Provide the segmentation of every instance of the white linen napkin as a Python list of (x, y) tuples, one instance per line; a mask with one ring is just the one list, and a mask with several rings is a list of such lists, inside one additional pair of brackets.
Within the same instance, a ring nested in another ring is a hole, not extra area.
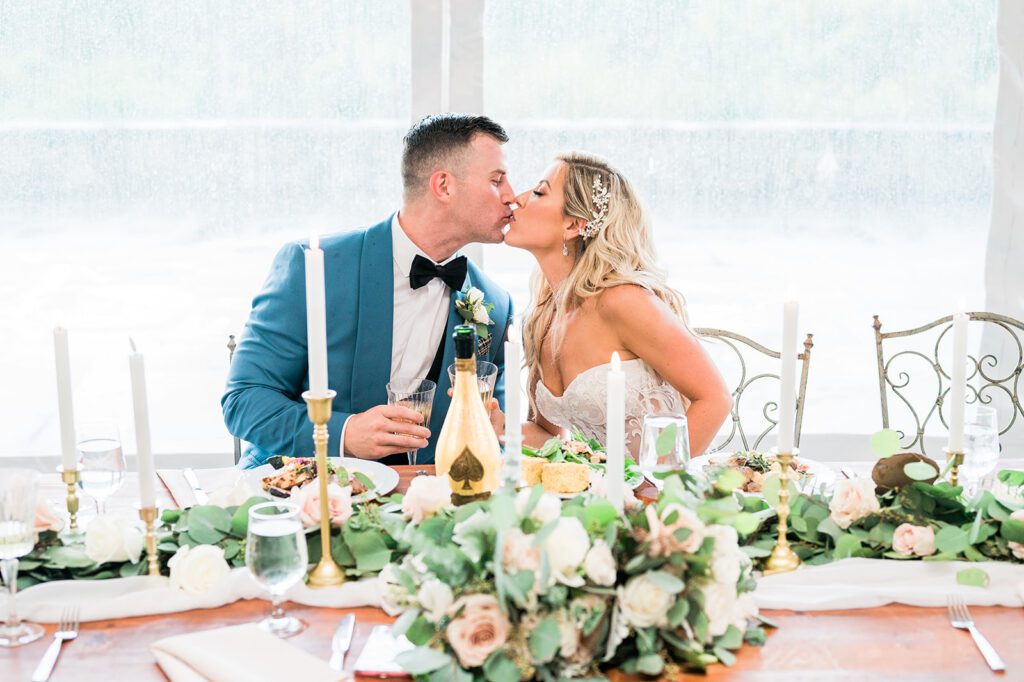
[(167, 637), (152, 644), (150, 648), (158, 663), (171, 682), (247, 682), (260, 679), (275, 680), (297, 679), (306, 682), (336, 682), (342, 678), (342, 673), (333, 670), (323, 661), (261, 630), (253, 623)]
[[(928, 561), (852, 558), (817, 566), (804, 566), (792, 572), (758, 578), (754, 599), (760, 609), (821, 610), (872, 608), (894, 603), (925, 607), (945, 607), (950, 594), (962, 597), (967, 605), (1024, 607), (1024, 596), (1017, 586), (1024, 580), (1024, 565), (1005, 562)], [(990, 582), (986, 588), (957, 584), (956, 573), (964, 568), (980, 568), (988, 574)]]
[[(266, 599), (269, 593), (254, 581), (246, 568), (235, 568), (222, 583), (202, 594), (192, 595), (170, 586), (168, 578), (144, 576), (103, 580), (70, 580), (38, 584), (19, 592), (17, 596), (18, 612), (28, 620), (45, 623), (58, 623), (64, 608), (71, 604), (79, 605), (81, 621), (85, 622), (148, 615), (180, 612), (195, 609), (215, 608), (243, 599)], [(346, 583), (340, 586), (312, 589), (300, 582), (285, 593), (285, 599), (303, 605), (337, 608), (353, 608), (363, 606), (378, 606), (382, 603), (379, 582), (375, 577)], [(0, 596), (0, 608), (5, 608), (7, 595)]]

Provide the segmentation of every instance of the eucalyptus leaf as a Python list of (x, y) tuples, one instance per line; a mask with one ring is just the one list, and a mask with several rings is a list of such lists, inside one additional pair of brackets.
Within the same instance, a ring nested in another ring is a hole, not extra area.
[(935, 535), (935, 544), (938, 551), (944, 553), (955, 555), (963, 552), (966, 547), (970, 545), (968, 532), (957, 526), (945, 526), (938, 531)]
[(560, 634), (558, 625), (554, 618), (548, 617), (539, 622), (530, 633), (528, 641), (531, 655), (538, 663), (546, 663), (552, 660), (560, 647)]
[(925, 462), (919, 461), (913, 461), (904, 465), (903, 472), (910, 478), (917, 481), (924, 481), (933, 480), (938, 473), (933, 466)]
[(499, 649), (491, 654), (485, 662), (483, 667), (485, 678), (488, 682), (518, 682), (520, 678), (519, 670), (513, 662)]
[(979, 568), (968, 568), (957, 571), (956, 578), (958, 584), (986, 588), (989, 584), (989, 576), (985, 571)]
[(448, 654), (428, 647), (421, 646), (409, 651), (401, 652), (395, 656), (395, 662), (411, 675), (424, 675), (448, 665), (452, 660)]
[(676, 443), (679, 434), (678, 425), (674, 422), (668, 424), (661, 432), (657, 438), (655, 446), (658, 457), (663, 457), (670, 454), (676, 450)]
[(871, 436), (870, 443), (872, 449), (879, 458), (886, 458), (896, 453), (900, 450), (899, 433), (892, 429), (884, 429)]

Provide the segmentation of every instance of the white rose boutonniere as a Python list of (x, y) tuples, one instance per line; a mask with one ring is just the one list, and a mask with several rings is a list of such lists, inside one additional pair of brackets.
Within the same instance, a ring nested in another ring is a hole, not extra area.
[(491, 343), (490, 328), (494, 323), (488, 314), (494, 309), (494, 305), (486, 301), (482, 290), (468, 286), (456, 295), (455, 306), (458, 313), (466, 323), (474, 326), (479, 340), (478, 353), (482, 355), (487, 353)]

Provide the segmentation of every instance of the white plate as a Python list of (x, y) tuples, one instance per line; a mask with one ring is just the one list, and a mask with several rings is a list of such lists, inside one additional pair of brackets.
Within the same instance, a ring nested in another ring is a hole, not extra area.
[[(399, 482), (399, 475), (395, 470), (377, 461), (345, 457), (347, 458), (330, 458), (331, 465), (343, 467), (350, 472), (357, 471), (364, 473), (375, 485), (371, 496), (384, 496), (396, 488)], [(269, 463), (245, 471), (251, 485), (257, 490), (262, 491), (262, 478), (273, 474), (276, 470)]]
[[(795, 459), (800, 463), (807, 466), (807, 476), (801, 478), (796, 481), (798, 489), (802, 492), (809, 493), (813, 490), (818, 491), (830, 492), (834, 487), (836, 479), (835, 471), (823, 463), (806, 457), (799, 456)], [(722, 452), (693, 458), (686, 464), (686, 470), (692, 475), (699, 478), (705, 478), (705, 467), (712, 465), (723, 464), (735, 453), (731, 452), (727, 453)], [(743, 493), (747, 495), (759, 495), (762, 493)]]

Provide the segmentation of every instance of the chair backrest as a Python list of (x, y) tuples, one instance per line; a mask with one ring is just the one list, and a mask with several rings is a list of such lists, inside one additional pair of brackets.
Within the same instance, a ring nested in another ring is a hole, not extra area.
[[(727, 383), (732, 389), (733, 404), (730, 421), (725, 425), (707, 450), (708, 454), (730, 449), (756, 450), (762, 442), (778, 425), (778, 390), (771, 390), (767, 395), (771, 396), (754, 408), (748, 408), (743, 399), (754, 385), (762, 395), (761, 386), (773, 381), (778, 384), (780, 367), (774, 361), (781, 361), (781, 353), (770, 349), (745, 336), (730, 331), (710, 328), (697, 328), (693, 331), (708, 344), (722, 345), (738, 365), (737, 371), (731, 372), (721, 367)], [(794, 426), (794, 444), (799, 446), (802, 427), (813, 335), (808, 333), (804, 342), (804, 351), (798, 355), (801, 365)], [(755, 369), (753, 365), (771, 363), (771, 368)]]
[[(242, 448), (240, 439), (236, 436), (233, 439), (233, 448), (234, 462), (237, 466), (240, 460)], [(235, 335), (229, 335), (229, 340), (227, 346), (229, 353), (229, 366), (233, 362), (233, 358), (237, 344), (235, 340)]]
[[(912, 329), (883, 333), (879, 315), (873, 318), (883, 428), (890, 428), (891, 420), (887, 393), (891, 392), (898, 404), (910, 413), (906, 423), (913, 429), (894, 429), (900, 434), (900, 446), (908, 450), (918, 447), (921, 453), (925, 453), (925, 429), (936, 416), (942, 425), (948, 429), (947, 415), (943, 413), (944, 402), (950, 387), (950, 352), (940, 352), (940, 346), (952, 328), (952, 314)], [(1001, 358), (991, 353), (978, 356), (968, 355), (966, 403), (990, 404), (997, 400), (1011, 416), (1001, 427), (1000, 435), (1007, 433), (1024, 413), (1020, 400), (1021, 374), (1024, 370), (1024, 322), (988, 311), (968, 313), (970, 321), (986, 325), (986, 331), (1001, 331), (1007, 333), (1010, 347), (1016, 348), (1016, 358), (1009, 358), (1001, 365)], [(919, 337), (922, 342), (936, 338), (928, 353), (909, 347), (891, 353), (893, 339)], [(923, 379), (912, 384), (913, 378), (924, 375), (934, 388), (929, 390)], [(947, 348), (953, 343), (950, 335)]]

